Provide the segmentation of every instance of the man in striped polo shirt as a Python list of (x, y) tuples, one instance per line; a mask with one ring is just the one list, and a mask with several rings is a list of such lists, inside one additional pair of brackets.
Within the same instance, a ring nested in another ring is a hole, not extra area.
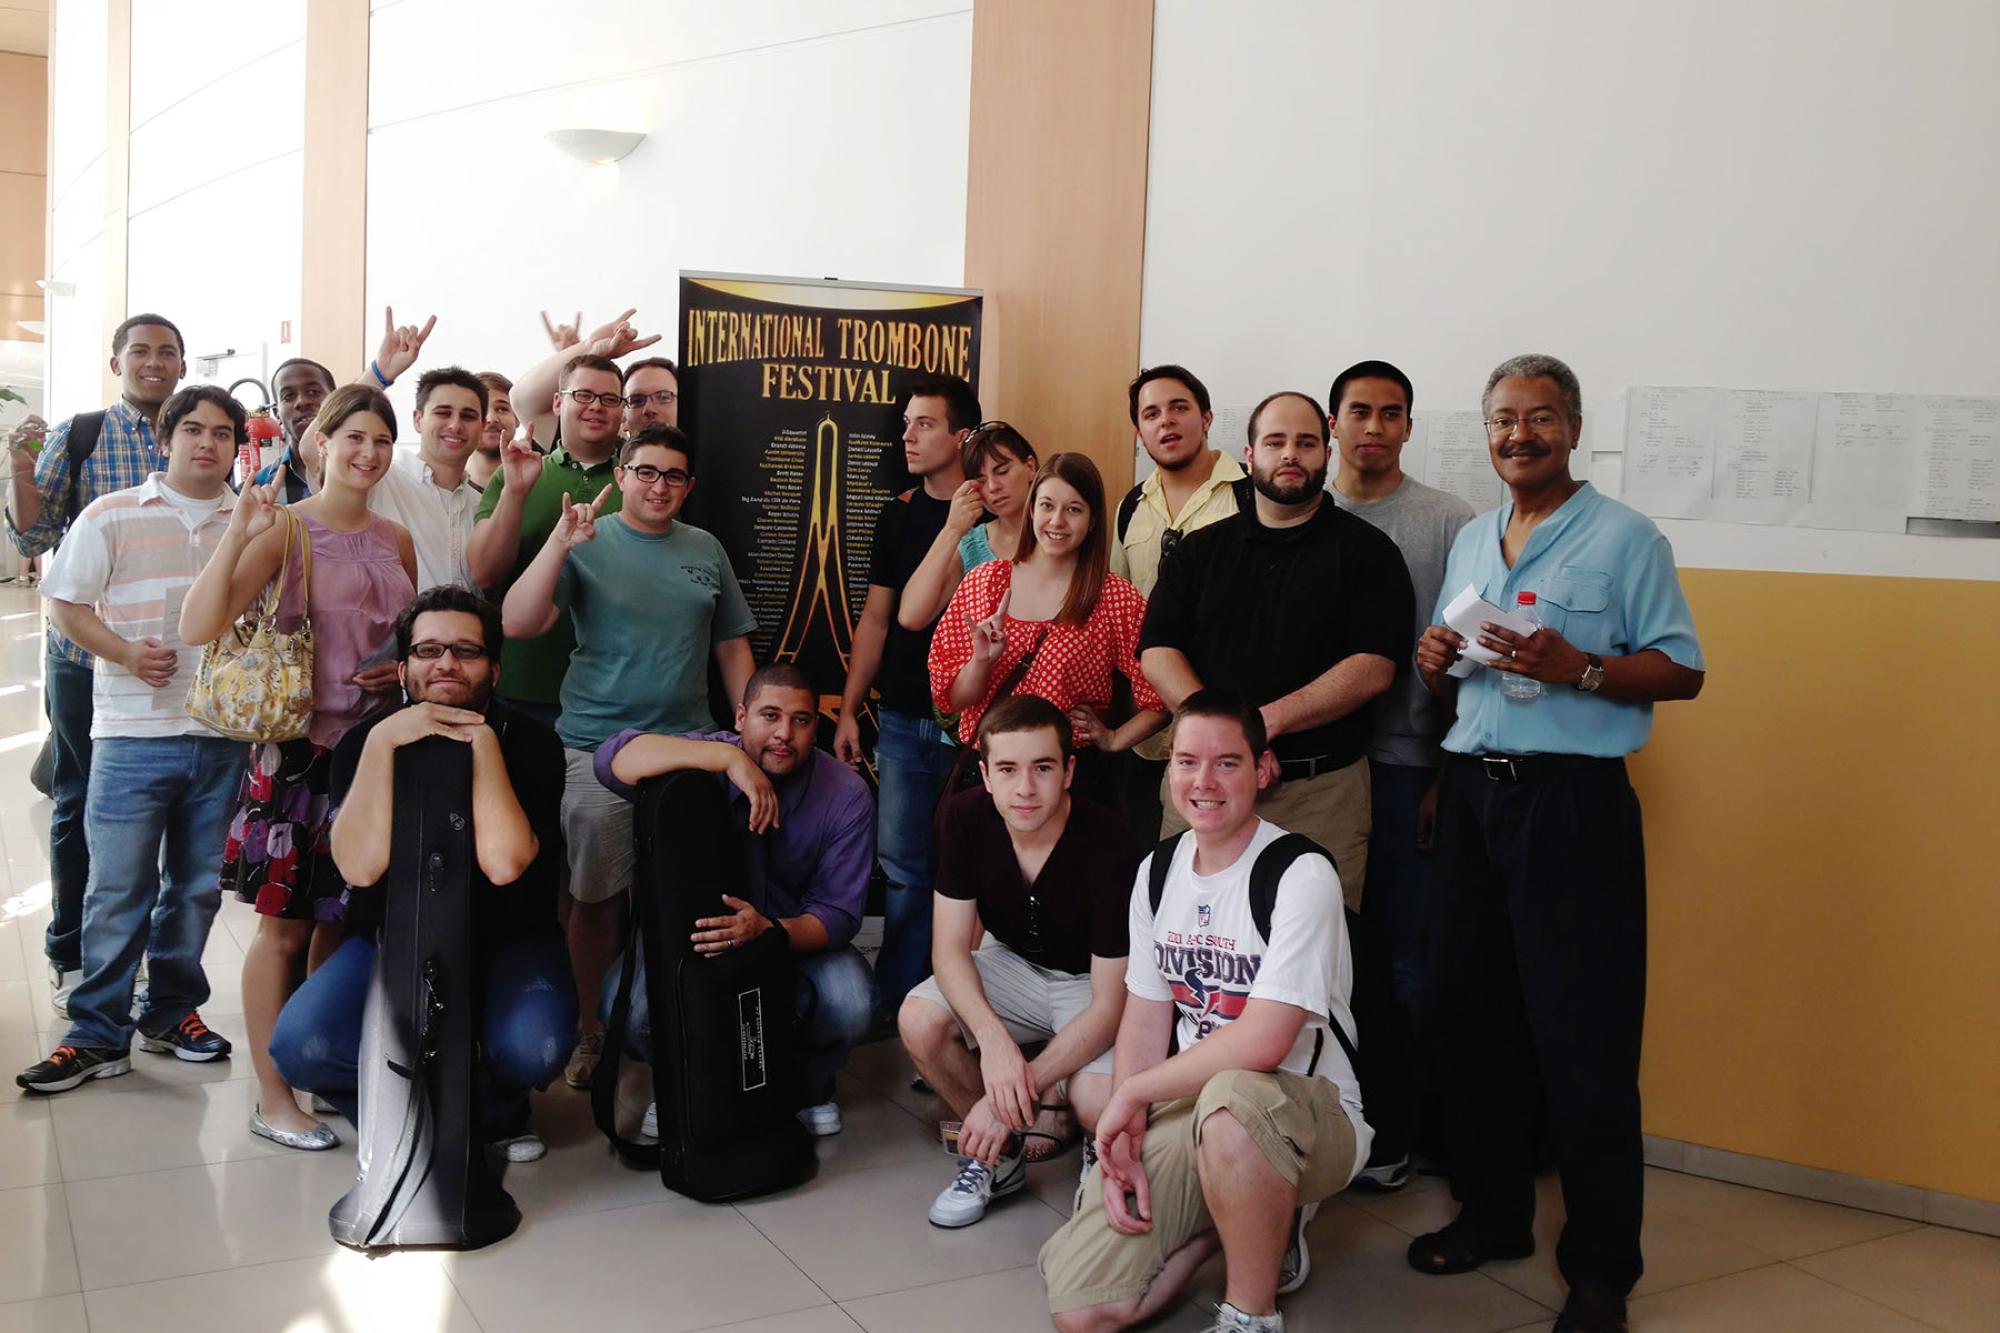
[(70, 1002), (71, 1029), (50, 1057), (16, 1076), (19, 1086), (48, 1094), (128, 1071), (136, 974), (142, 954), (150, 956), (148, 995), (136, 1026), (142, 1048), (197, 1062), (227, 1056), (231, 1044), (203, 1024), (197, 1009), (210, 995), (201, 957), (221, 897), (217, 872), (244, 765), (243, 745), (208, 730), (188, 715), (186, 702), (200, 654), (179, 638), (180, 607), (187, 591), (222, 539), (234, 499), (225, 482), (246, 432), (246, 413), (223, 389), (203, 385), (180, 390), (160, 409), (159, 434), (167, 443), (166, 471), (93, 501), (74, 521), (41, 586), (55, 630), (94, 656), (91, 770), (84, 822), (92, 854), (83, 923), (81, 980)]

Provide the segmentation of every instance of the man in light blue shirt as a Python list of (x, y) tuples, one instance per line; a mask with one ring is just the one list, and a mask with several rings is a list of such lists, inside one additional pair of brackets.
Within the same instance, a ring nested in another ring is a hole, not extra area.
[[(1411, 1243), (1408, 1261), (1422, 1272), (1451, 1274), (1533, 1251), (1534, 1123), (1538, 1091), (1550, 1114), (1567, 1215), (1556, 1258), (1571, 1291), (1556, 1328), (1571, 1333), (1624, 1330), (1626, 1296), (1641, 1273), (1642, 1172), (1638, 1078), (1645, 984), (1645, 874), (1640, 812), (1622, 761), (1648, 739), (1654, 702), (1695, 697), (1704, 682), (1704, 663), (1667, 541), (1648, 519), (1569, 475), (1582, 424), (1581, 389), (1573, 372), (1556, 358), (1532, 354), (1507, 360), (1490, 374), (1482, 401), (1493, 462), (1510, 499), (1462, 529), (1448, 559), (1436, 614), (1470, 583), (1492, 605), (1513, 608), (1519, 591), (1535, 592), (1542, 628), (1528, 637), (1487, 622), (1478, 643), (1501, 658), (1460, 682), (1446, 673), (1468, 644), (1446, 625), (1432, 624), (1419, 640), (1415, 661), (1427, 687), (1456, 706), (1438, 804), (1438, 853), (1432, 967), (1437, 999), (1433, 1024), (1452, 1134), (1452, 1190), (1463, 1206), (1454, 1222)], [(1503, 692), (1503, 671), (1540, 684), (1532, 699)]]

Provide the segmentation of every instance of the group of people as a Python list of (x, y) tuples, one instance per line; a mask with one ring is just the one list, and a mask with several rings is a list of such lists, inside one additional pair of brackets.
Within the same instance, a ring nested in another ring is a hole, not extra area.
[[(528, 1090), (592, 1081), (628, 921), (637, 786), (663, 774), (705, 772), (729, 794), (745, 848), (742, 887), (689, 943), (716, 955), (780, 927), (796, 958), (806, 1126), (839, 1133), (833, 1078), (856, 1041), (893, 1029), (956, 1124), (957, 1161), (929, 1220), (964, 1228), (1026, 1183), (1026, 1165), (1085, 1141), (1075, 1210), (1041, 1255), (1057, 1327), (1120, 1329), (1162, 1310), (1218, 1248), (1228, 1270), (1218, 1329), (1281, 1329), (1277, 1298), (1306, 1282), (1313, 1206), (1348, 1185), (1400, 1189), (1419, 1150), (1451, 1173), (1457, 1219), (1410, 1244), (1411, 1265), (1441, 1275), (1528, 1253), (1544, 1119), (1569, 1211), (1558, 1258), (1571, 1289), (1558, 1329), (1618, 1329), (1641, 1265), (1638, 1058), (1644, 991), (1644, 868), (1638, 809), (1622, 760), (1647, 740), (1653, 703), (1698, 693), (1704, 665), (1667, 544), (1651, 523), (1571, 475), (1583, 414), (1577, 377), (1554, 357), (1516, 356), (1489, 375), (1481, 401), (1506, 502), (1485, 514), (1402, 473), (1415, 389), (1389, 362), (1356, 363), (1320, 399), (1283, 390), (1257, 404), (1239, 458), (1212, 445), (1209, 390), (1184, 366), (1145, 368), (1127, 388), (1131, 420), (1154, 470), (1115, 505), (1088, 454), (1038, 450), (949, 376), (910, 383), (902, 423), (911, 488), (882, 505), (830, 750), (817, 747), (827, 683), (751, 653), (754, 620), (721, 543), (683, 520), (700, 453), (678, 424), (678, 373), (625, 314), (594, 330), (551, 325), (552, 354), (516, 378), (443, 367), (418, 376), (409, 452), (383, 390), (415, 368), (431, 328), (394, 324), (354, 384), (305, 359), (282, 364), (271, 387), (286, 447), (240, 494), (228, 484), (246, 414), (217, 387), (181, 387), (183, 339), (168, 319), (134, 315), (112, 340), (121, 401), (59, 425), (38, 452), (16, 433), (10, 533), (26, 555), (49, 551), (47, 704), (56, 754), (48, 953), (65, 1042), (16, 1081), (50, 1094), (130, 1069), (130, 1046), (200, 1061), (230, 1052), (203, 1020), (202, 946), (226, 885), (260, 913), (242, 982), (261, 1136), (307, 1151), (339, 1142), (299, 1094), (355, 1120), (359, 1041), (385, 886), (397, 747), (441, 735), (472, 748), (482, 1135), (511, 1162), (539, 1158)], [(314, 714), (305, 737), (247, 746), (210, 733), (185, 707), (200, 650), (249, 613), (312, 629)], [(1535, 633), (1484, 623), (1473, 644), (1438, 621), (1467, 585), (1499, 608), (1535, 603)], [(1388, 1018), (1358, 1029), (1355, 949), (1381, 951)], [(853, 945), (880, 865), (885, 933), (873, 967)], [(642, 986), (627, 1039), (649, 1054)], [(734, 715), (711, 711), (711, 669)], [(875, 719), (872, 792), (862, 721)]]

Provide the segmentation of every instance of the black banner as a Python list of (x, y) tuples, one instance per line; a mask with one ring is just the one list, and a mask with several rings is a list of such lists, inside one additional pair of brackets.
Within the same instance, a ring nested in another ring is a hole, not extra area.
[[(751, 640), (757, 661), (797, 660), (821, 689), (822, 742), (830, 742), (857, 621), (866, 597), (873, 526), (882, 503), (911, 485), (902, 450), (902, 400), (914, 378), (951, 373), (978, 385), (981, 301), (978, 293), (815, 280), (684, 273), (680, 276), (680, 422), (698, 448), (698, 485), (690, 501), (690, 520), (721, 539), (759, 624)], [(873, 749), (873, 716), (863, 720), (864, 741)]]

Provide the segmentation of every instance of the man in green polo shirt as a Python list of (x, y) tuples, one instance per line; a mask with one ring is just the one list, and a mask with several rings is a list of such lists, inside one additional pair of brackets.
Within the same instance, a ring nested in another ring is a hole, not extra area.
[[(623, 414), (620, 372), (615, 362), (601, 355), (580, 354), (565, 362), (554, 401), (563, 444), (539, 456), (528, 440), (511, 441), (503, 447), (501, 471), (489, 481), (478, 509), (466, 558), (473, 578), (494, 600), (500, 600), (541, 549), (563, 513), (565, 495), (577, 504), (588, 504), (609, 487), (602, 513), (617, 513), (621, 496), (612, 482)], [(566, 612), (540, 638), (507, 640), (502, 650), (500, 691), (507, 700), (553, 726), (559, 711), (560, 690), (577, 640)], [(524, 420), (532, 420), (526, 403), (520, 408)]]

